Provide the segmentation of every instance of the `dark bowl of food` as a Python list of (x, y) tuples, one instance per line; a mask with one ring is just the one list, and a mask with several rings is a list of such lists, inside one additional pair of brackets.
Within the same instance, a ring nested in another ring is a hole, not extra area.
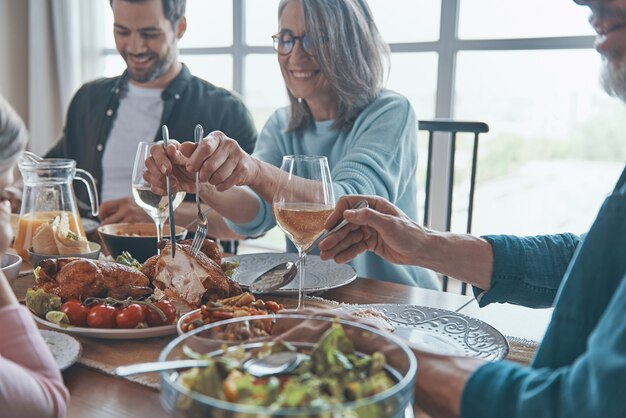
[[(304, 313), (279, 313), (275, 315), (239, 317), (209, 324), (181, 335), (166, 346), (159, 356), (159, 361), (177, 360), (187, 358), (208, 359), (208, 367), (161, 372), (161, 401), (167, 412), (176, 417), (218, 416), (223, 417), (261, 416), (301, 417), (359, 416), (386, 417), (403, 417), (412, 404), (417, 363), (416, 358), (405, 342), (394, 335), (348, 319)], [(250, 362), (257, 362), (267, 356), (284, 352), (298, 353), (301, 358), (295, 369), (289, 368), (289, 375), (255, 377), (249, 366)]]
[[(142, 263), (152, 256), (157, 254), (157, 239), (155, 225), (152, 223), (119, 223), (115, 224), (100, 225), (97, 230), (101, 240), (110, 255), (114, 258), (116, 258), (126, 251), (132, 255), (137, 260)], [(187, 234), (187, 229), (176, 225), (176, 240), (183, 240)], [(164, 232), (164, 239), (169, 239), (169, 229)]]
[(29, 257), (29, 262), (34, 269), (42, 260), (49, 259), (72, 257), (77, 257), (91, 259), (98, 259), (100, 255), (101, 249), (100, 244), (93, 242), (89, 242), (89, 251), (79, 254), (66, 254), (62, 255), (56, 254), (43, 254), (34, 252), (32, 247), (27, 250)]

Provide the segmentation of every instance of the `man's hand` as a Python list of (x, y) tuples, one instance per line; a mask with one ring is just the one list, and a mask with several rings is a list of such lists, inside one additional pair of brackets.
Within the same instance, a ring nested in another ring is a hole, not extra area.
[(101, 203), (100, 208), (100, 217), (102, 224), (125, 223), (152, 222), (152, 220), (146, 212), (134, 202), (134, 199), (128, 197), (119, 199), (109, 200)]
[(409, 342), (411, 348), (417, 359), (418, 365), (415, 390), (415, 404), (429, 415), (433, 417), (452, 418), (460, 416), (461, 402), (464, 387), (472, 373), (487, 362), (481, 358), (442, 355)]
[[(333, 259), (339, 263), (344, 263), (353, 259), (358, 255), (366, 251), (371, 251), (389, 261), (394, 263), (409, 265), (417, 264), (417, 258), (425, 249), (428, 231), (421, 227), (391, 203), (381, 197), (351, 195), (342, 197), (338, 202), (334, 211), (326, 221), (325, 228), (330, 229), (344, 218), (351, 223), (347, 226), (323, 240), (319, 245), (320, 255), (323, 260)], [(367, 200), (369, 208), (350, 210), (359, 200)]]

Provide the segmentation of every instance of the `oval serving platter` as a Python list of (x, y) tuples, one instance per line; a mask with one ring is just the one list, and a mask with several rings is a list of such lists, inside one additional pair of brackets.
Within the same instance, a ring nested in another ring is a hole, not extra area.
[(105, 339), (141, 339), (176, 334), (176, 324), (162, 326), (130, 329), (110, 329), (81, 327), (69, 326), (65, 328), (37, 316), (33, 314), (35, 321), (49, 328), (66, 333), (81, 336)]

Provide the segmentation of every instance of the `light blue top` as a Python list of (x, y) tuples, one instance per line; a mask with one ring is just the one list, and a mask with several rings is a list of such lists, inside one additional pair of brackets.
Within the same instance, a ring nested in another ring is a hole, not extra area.
[[(255, 157), (280, 168), (283, 155), (321, 155), (327, 157), (332, 175), (335, 198), (351, 194), (377, 195), (385, 198), (397, 206), (413, 219), (417, 218), (417, 188), (415, 175), (417, 163), (417, 121), (413, 110), (407, 99), (397, 93), (386, 90), (361, 112), (350, 131), (338, 131), (331, 128), (333, 121), (316, 122), (313, 126), (303, 131), (286, 133), (290, 112), (290, 108), (282, 108), (274, 112), (259, 135), (254, 153)], [(418, 267), (394, 265), (369, 252), (361, 255), (351, 262), (359, 276), (380, 279), (403, 284), (428, 288), (438, 288), (438, 282), (433, 273)], [(259, 197), (260, 209), (255, 219), (246, 224), (227, 223), (234, 231), (247, 236), (257, 236), (275, 226), (270, 203), (264, 201)], [(295, 248), (289, 241), (287, 250), (295, 252)]]
[(526, 367), (506, 361), (490, 363), (481, 367), (470, 376), (462, 396), (461, 417), (502, 417), (565, 418), (626, 417), (626, 277), (626, 168), (613, 193), (607, 198), (588, 234), (582, 239), (570, 234), (521, 238), (506, 236), (492, 236), (484, 237), (493, 244), (494, 268), (490, 290), (480, 298), (480, 305), (508, 301), (534, 307), (555, 305), (552, 319), (541, 344), (530, 366)]

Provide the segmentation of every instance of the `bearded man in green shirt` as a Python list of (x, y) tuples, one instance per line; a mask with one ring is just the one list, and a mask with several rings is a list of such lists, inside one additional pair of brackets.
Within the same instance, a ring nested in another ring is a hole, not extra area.
[[(96, 80), (83, 85), (77, 92), (69, 106), (63, 136), (47, 154), (47, 158), (70, 158), (77, 161), (77, 166), (90, 172), (95, 178), (102, 203), (100, 216), (102, 223), (133, 222), (151, 222), (151, 218), (133, 201), (130, 185), (136, 148), (139, 141), (160, 141), (161, 124), (167, 125), (172, 138), (192, 139), (195, 125), (201, 124), (207, 132), (219, 129), (238, 139), (241, 146), (249, 152), (254, 149), (257, 133), (250, 113), (238, 96), (192, 75), (178, 57), (178, 43), (187, 29), (185, 13), (186, 0), (110, 0), (114, 19), (113, 29), (116, 47), (128, 67), (121, 76)], [(192, 195), (187, 197), (176, 211), (178, 224), (185, 225), (197, 217)], [(212, 216), (211, 231), (220, 233), (220, 238), (233, 239), (240, 236), (229, 234), (220, 217)], [(79, 200), (88, 201), (85, 191), (80, 187), (76, 190)]]

